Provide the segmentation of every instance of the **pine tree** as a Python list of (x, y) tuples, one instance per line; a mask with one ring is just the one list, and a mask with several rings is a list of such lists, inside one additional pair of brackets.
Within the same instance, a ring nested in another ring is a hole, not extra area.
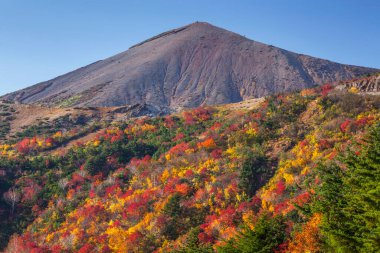
[(253, 196), (256, 192), (262, 185), (264, 182), (263, 178), (268, 169), (268, 161), (264, 154), (256, 151), (248, 154), (248, 156), (244, 162), (241, 168), (240, 173), (240, 186), (249, 196)]
[(253, 230), (247, 226), (244, 227), (237, 237), (226, 242), (224, 246), (218, 248), (217, 252), (222, 253), (266, 253), (273, 252), (278, 246), (284, 242), (286, 233), (285, 235), (286, 226), (282, 217), (279, 216), (275, 217), (271, 217), (268, 215), (262, 215), (258, 220), (255, 225)]
[(322, 225), (322, 232), (325, 238), (327, 249), (336, 252), (378, 252), (380, 248), (380, 139), (380, 125), (376, 125), (372, 130), (368, 138), (368, 145), (361, 150), (359, 154), (352, 152), (342, 159), (345, 168), (344, 170), (335, 164), (328, 166), (321, 166), (319, 169), (323, 184), (320, 190), (321, 200), (319, 203), (319, 208), (324, 214)]

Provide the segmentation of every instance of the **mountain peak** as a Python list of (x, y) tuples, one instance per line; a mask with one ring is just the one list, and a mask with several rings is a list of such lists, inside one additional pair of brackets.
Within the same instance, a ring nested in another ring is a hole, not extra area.
[(208, 27), (212, 26), (210, 27), (215, 27), (215, 26), (207, 22), (199, 21), (197, 21), (192, 23), (186, 26), (189, 26), (187, 27), (196, 26)]
[(197, 21), (195, 22), (194, 22), (186, 26), (186, 27), (191, 28), (197, 28), (210, 29), (214, 29), (225, 30), (221, 28), (207, 22), (203, 22)]
[(50, 80), (4, 96), (3, 99), (12, 100), (24, 103), (35, 103), (53, 106), (115, 106), (139, 104), (148, 104), (166, 111), (175, 111), (187, 107), (196, 107), (200, 105), (209, 105), (236, 102), (251, 98), (264, 96), (270, 94), (295, 90), (310, 87), (321, 84), (351, 78), (379, 71), (374, 69), (345, 65), (291, 52), (253, 41), (234, 33), (212, 25), (206, 22), (197, 22), (162, 33), (133, 46), (127, 51)]
[[(205, 32), (213, 30), (214, 31), (227, 31), (220, 28), (212, 25), (206, 22), (195, 22), (178, 28), (172, 29), (168, 31), (161, 33), (141, 42), (130, 47), (130, 49), (144, 44), (151, 41), (165, 37), (179, 33), (186, 30), (192, 30), (192, 31), (196, 30), (197, 33), (201, 32)], [(191, 37), (195, 34), (190, 34)]]

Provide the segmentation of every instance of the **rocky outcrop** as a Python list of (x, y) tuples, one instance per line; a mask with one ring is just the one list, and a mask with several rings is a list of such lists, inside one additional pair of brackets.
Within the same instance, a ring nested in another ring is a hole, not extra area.
[(336, 85), (337, 89), (344, 89), (351, 90), (349, 89), (355, 88), (358, 92), (365, 93), (379, 94), (380, 92), (380, 74), (375, 74), (377, 75), (371, 75), (367, 77), (359, 78), (351, 80), (337, 82), (339, 83)]

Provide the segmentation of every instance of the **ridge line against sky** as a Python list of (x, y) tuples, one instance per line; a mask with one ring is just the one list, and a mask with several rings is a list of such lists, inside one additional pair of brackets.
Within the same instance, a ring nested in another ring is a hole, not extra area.
[(0, 95), (26, 87), (55, 77), (126, 50), (131, 46), (162, 32), (197, 21), (203, 21), (245, 36), (250, 39), (295, 52), (346, 64), (378, 68), (380, 69), (380, 35), (377, 31), (380, 26), (378, 15), (380, 1), (374, 0), (322, 0), (313, 2), (298, 0), (283, 1), (277, 0), (258, 1), (252, 0), (236, 1), (196, 0), (190, 1), (168, 0), (134, 1), (109, 0), (105, 1), (75, 0), (58, 1), (38, 0), (0, 0)]

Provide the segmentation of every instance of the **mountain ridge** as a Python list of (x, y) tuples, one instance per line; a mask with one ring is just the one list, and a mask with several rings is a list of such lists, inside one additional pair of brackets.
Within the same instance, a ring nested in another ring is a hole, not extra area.
[(6, 95), (1, 98), (22, 103), (33, 103), (65, 107), (74, 106), (116, 106), (146, 103), (165, 111), (177, 111), (183, 108), (237, 102), (251, 98), (316, 86), (324, 83), (353, 78), (369, 73), (378, 72), (376, 69), (345, 65), (296, 53), (248, 39), (240, 35), (204, 22), (198, 22), (159, 34), (132, 46), (127, 50), (103, 60), (98, 61), (55, 78)]

